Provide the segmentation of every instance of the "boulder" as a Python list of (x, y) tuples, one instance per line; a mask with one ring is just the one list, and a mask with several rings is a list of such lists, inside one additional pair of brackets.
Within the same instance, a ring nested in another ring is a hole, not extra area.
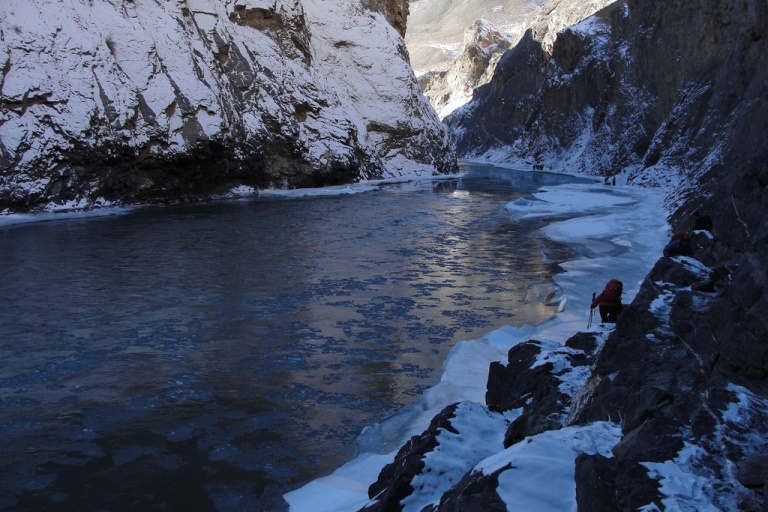
[(438, 444), (437, 439), (440, 429), (446, 429), (456, 432), (450, 422), (455, 412), (457, 404), (453, 404), (448, 406), (436, 416), (432, 420), (428, 429), (420, 435), (413, 436), (398, 452), (393, 462), (387, 465), (382, 469), (376, 482), (370, 485), (368, 495), (373, 501), (362, 510), (369, 511), (376, 511), (399, 510), (399, 503), (406, 497), (413, 493), (412, 479), (424, 469), (423, 459), (425, 454), (433, 450)]
[[(500, 411), (507, 411), (520, 408), (522, 412), (509, 426), (505, 435), (504, 445), (508, 447), (530, 436), (549, 430), (561, 429), (565, 422), (570, 396), (561, 390), (562, 376), (576, 366), (590, 365), (594, 360), (594, 355), (599, 345), (594, 333), (578, 333), (567, 340), (565, 349), (551, 346), (544, 347), (541, 341), (533, 340), (526, 341), (513, 346), (508, 353), (508, 361), (506, 365), (496, 362), (491, 363), (487, 384), (486, 403), (491, 410)], [(556, 360), (559, 371), (554, 372)], [(547, 359), (553, 359), (549, 362), (542, 362)]]

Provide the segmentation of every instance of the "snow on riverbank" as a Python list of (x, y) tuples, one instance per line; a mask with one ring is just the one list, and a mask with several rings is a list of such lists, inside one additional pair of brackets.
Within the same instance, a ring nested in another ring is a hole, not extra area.
[[(449, 466), (453, 471), (442, 478), (427, 482), (403, 502), (405, 510), (419, 510), (431, 503), (437, 503), (443, 493), (470, 469), (490, 471), (498, 466), (513, 462), (513, 466), (529, 469), (514, 472), (514, 484), (505, 481), (512, 476), (510, 471), (500, 480), (499, 493), (510, 509), (549, 511), (576, 510), (574, 474), (574, 459), (580, 453), (599, 453), (610, 457), (610, 449), (620, 438), (619, 426), (604, 423), (544, 433), (507, 449), (503, 447), (504, 422), (514, 419), (515, 412), (498, 415), (489, 412), (484, 404), (489, 365), (493, 361), (505, 361), (509, 348), (533, 337), (558, 347), (576, 332), (586, 330), (592, 293), (599, 293), (609, 279), (616, 278), (624, 282), (624, 303), (632, 302), (645, 276), (660, 256), (670, 233), (663, 206), (664, 190), (593, 184), (571, 184), (540, 189), (533, 201), (517, 201), (506, 205), (510, 215), (522, 217), (542, 217), (551, 220), (542, 231), (552, 240), (571, 246), (580, 256), (561, 265), (564, 271), (554, 279), (566, 294), (560, 312), (552, 319), (537, 326), (506, 326), (489, 333), (478, 340), (462, 341), (453, 348), (445, 362), (441, 382), (426, 392), (419, 401), (386, 421), (365, 429), (358, 440), (361, 454), (331, 474), (285, 495), (292, 512), (345, 511), (358, 510), (369, 502), (368, 489), (384, 466), (392, 461), (400, 446), (412, 436), (424, 432), (433, 417), (450, 403), (463, 402), (454, 421), (467, 426), (459, 440), (441, 432), (441, 449), (430, 454), (427, 462), (435, 474)], [(586, 372), (570, 372), (561, 389), (573, 391), (579, 388), (587, 376)], [(569, 220), (558, 220), (558, 215), (566, 212), (582, 214)], [(546, 479), (545, 493), (530, 493)], [(591, 330), (600, 333), (607, 331), (596, 320)], [(542, 467), (541, 456), (548, 462)]]

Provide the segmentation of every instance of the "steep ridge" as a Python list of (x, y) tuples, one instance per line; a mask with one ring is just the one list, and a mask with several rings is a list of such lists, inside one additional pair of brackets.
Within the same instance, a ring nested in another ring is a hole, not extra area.
[[(625, 173), (630, 181), (672, 186), (697, 181), (688, 163), (717, 158), (722, 128), (734, 122), (731, 115), (742, 81), (760, 58), (752, 49), (753, 20), (762, 6), (748, 6), (738, 19), (704, 3), (692, 4), (687, 11), (670, 14), (687, 17), (684, 29), (642, 3), (614, 3), (586, 21), (555, 32), (543, 28), (547, 18), (535, 20), (519, 43), (504, 56), (491, 83), (477, 90), (474, 102), (445, 120), (456, 136), (459, 154), (520, 163), (539, 163), (551, 168), (603, 175)], [(551, 7), (553, 17), (562, 7), (554, 2)], [(729, 17), (719, 21), (718, 14)], [(726, 93), (733, 84), (737, 89)]]
[[(534, 26), (502, 59), (491, 82), (477, 91), (474, 101), (447, 118), (462, 156), (604, 176), (668, 190), (667, 211), (673, 230), (692, 234), (689, 255), (660, 258), (602, 346), (588, 333), (575, 333), (562, 350), (569, 366), (591, 367), (586, 384), (569, 398), (551, 383), (555, 368), (535, 364), (544, 349), (536, 339), (511, 348), (507, 363), (491, 365), (486, 400), (491, 412), (522, 408), (522, 415), (508, 425), (504, 444), (511, 449), (534, 436), (574, 428), (600, 436), (602, 421), (621, 425), (617, 444), (607, 453), (583, 453), (575, 459), (576, 500), (579, 510), (764, 510), (768, 503), (768, 408), (768, 298), (766, 294), (768, 259), (768, 222), (764, 213), (768, 180), (768, 3), (722, 0), (647, 2), (626, 0), (609, 6), (584, 21), (558, 31), (550, 44)], [(423, 458), (441, 432), (456, 431), (456, 404), (437, 416), (431, 428), (405, 445), (368, 493), (375, 500), (367, 509), (387, 509), (410, 495)], [(510, 468), (471, 471), (428, 510), (504, 510), (509, 506), (500, 499), (499, 477)], [(692, 229), (698, 212), (713, 217), (712, 231)]]
[(425, 94), (442, 119), (456, 108), (464, 104), (470, 99), (475, 88), (489, 82), (499, 58), (512, 44), (512, 39), (498, 30), (494, 25), (485, 20), (478, 20), (466, 30), (464, 40), (462, 52), (446, 71), (428, 73), (419, 77), (419, 81)]
[(0, 7), (0, 211), (34, 211), (42, 209), (87, 208), (108, 204), (176, 200), (270, 187), (302, 187), (456, 171), (450, 139), (416, 84), (402, 37), (408, 20), (406, 0), (321, 2), (317, 0), (176, 0), (165, 2), (107, 0), (39, 1), (7, 0)]
[(409, 29), (406, 35), (406, 39), (412, 65), (418, 76), (431, 72), (447, 70), (459, 54), (466, 30), (476, 22), (481, 20), (498, 28), (499, 31), (513, 38), (519, 31), (525, 17), (537, 6), (547, 0), (475, 0), (467, 1), (445, 0), (411, 0)]
[[(442, 119), (472, 99), (474, 89), (489, 82), (502, 55), (508, 48), (517, 44), (527, 30), (532, 29), (544, 47), (550, 49), (558, 31), (578, 22), (616, 0), (592, 0), (588, 2), (551, 1), (534, 9), (536, 1), (521, 5), (516, 5), (517, 9), (501, 9), (486, 19), (487, 12), (482, 12), (480, 4), (472, 14), (485, 16), (473, 23), (464, 31), (463, 45), (457, 56), (445, 69), (435, 70), (419, 75), (419, 81), (425, 94)], [(515, 21), (516, 17), (524, 19), (523, 23), (514, 25), (514, 31), (508, 24)], [(411, 36), (409, 43), (413, 60), (413, 48), (415, 36)], [(418, 33), (423, 29), (422, 24), (414, 27)], [(465, 9), (475, 3), (460, 4)]]

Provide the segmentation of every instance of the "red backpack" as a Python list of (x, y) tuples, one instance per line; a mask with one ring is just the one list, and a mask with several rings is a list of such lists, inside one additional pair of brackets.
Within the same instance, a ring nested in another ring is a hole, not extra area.
[(621, 281), (615, 279), (611, 279), (607, 284), (602, 294), (603, 302), (608, 302), (613, 303), (620, 304), (621, 300), (621, 296), (623, 292), (623, 285)]

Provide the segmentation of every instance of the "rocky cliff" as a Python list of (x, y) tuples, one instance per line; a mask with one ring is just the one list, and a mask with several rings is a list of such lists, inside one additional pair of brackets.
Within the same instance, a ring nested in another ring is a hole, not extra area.
[[(685, 28), (669, 21), (644, 4), (618, 2), (582, 22), (557, 31), (546, 28), (553, 24), (544, 18), (534, 19), (520, 42), (503, 57), (491, 82), (475, 91), (475, 101), (446, 120), (456, 136), (460, 154), (523, 164), (537, 163), (553, 169), (602, 175), (625, 173), (631, 182), (676, 186), (697, 182), (703, 165), (691, 170), (691, 163), (720, 159), (722, 127), (734, 124), (734, 109), (741, 84), (735, 83), (749, 75), (760, 57), (753, 53), (753, 18), (762, 7), (752, 5), (740, 16), (717, 20), (710, 4), (695, 3), (687, 11), (669, 15), (687, 16)], [(553, 17), (563, 7), (556, 2), (548, 5)]]
[(478, 20), (465, 31), (463, 47), (460, 55), (447, 70), (428, 73), (420, 76), (419, 81), (425, 94), (442, 119), (456, 108), (466, 103), (472, 96), (474, 89), (489, 82), (499, 58), (513, 43), (511, 38), (498, 30), (494, 25), (485, 20)]
[[(502, 59), (491, 82), (477, 91), (474, 101), (448, 118), (462, 155), (620, 178), (629, 182), (667, 187), (669, 220), (674, 230), (693, 234), (688, 255), (660, 258), (602, 346), (591, 333), (575, 333), (559, 353), (561, 364), (541, 364), (542, 344), (534, 339), (511, 348), (507, 361), (491, 365), (486, 400), (490, 411), (523, 410), (507, 427), (504, 445), (511, 448), (544, 433), (610, 422), (621, 425), (618, 441), (608, 453), (581, 453), (574, 462), (578, 510), (766, 510), (768, 471), (768, 298), (766, 294), (768, 258), (768, 222), (764, 213), (768, 182), (768, 5), (764, 2), (717, 0), (651, 2), (627, 0), (610, 5), (592, 17), (557, 32), (549, 45), (534, 27)], [(456, 405), (447, 408), (422, 435), (412, 438), (371, 488), (372, 508), (387, 509), (414, 492), (412, 484), (441, 431), (456, 431)], [(506, 510), (499, 481), (510, 468), (486, 466), (469, 472), (431, 510)], [(561, 376), (586, 364), (591, 370), (584, 386), (569, 397), (557, 386)], [(713, 217), (712, 231), (692, 229), (698, 211)]]
[[(549, 52), (558, 31), (581, 21), (616, 0), (592, 0), (579, 2), (556, 1), (545, 3), (528, 14), (526, 8), (532, 9), (536, 2), (529, 3), (524, 7), (519, 5), (502, 5), (492, 18), (498, 20), (499, 26), (484, 18), (478, 19), (465, 30), (463, 42), (456, 58), (445, 69), (432, 71), (419, 75), (419, 81), (425, 94), (442, 119), (468, 102), (472, 97), (475, 89), (490, 82), (501, 57), (508, 48), (516, 45), (527, 31), (531, 30), (541, 42), (543, 47)], [(479, 7), (473, 13), (484, 16), (492, 13), (485, 12)], [(517, 17), (525, 19), (520, 25), (514, 23)], [(415, 35), (410, 37), (409, 48), (414, 44)], [(465, 8), (472, 4), (460, 4)], [(418, 25), (419, 33), (424, 28)], [(510, 21), (515, 26), (509, 27)]]
[(446, 131), (424, 99), (410, 67), (403, 39), (407, 18), (407, 1), (345, 0), (325, 3), (318, 0), (175, 0), (163, 2), (133, 0), (5, 1), (0, 5), (0, 211), (33, 211), (45, 208), (85, 208), (114, 203), (178, 200), (267, 187), (302, 187), (455, 171), (455, 160)]
[(409, 29), (406, 35), (406, 42), (408, 46), (412, 64), (418, 76), (431, 72), (448, 70), (462, 50), (462, 44), (468, 27), (481, 20), (498, 28), (499, 32), (513, 38), (520, 33), (520, 28), (525, 18), (539, 5), (543, 4), (547, 0), (473, 0), (469, 1), (445, 0), (411, 0)]

